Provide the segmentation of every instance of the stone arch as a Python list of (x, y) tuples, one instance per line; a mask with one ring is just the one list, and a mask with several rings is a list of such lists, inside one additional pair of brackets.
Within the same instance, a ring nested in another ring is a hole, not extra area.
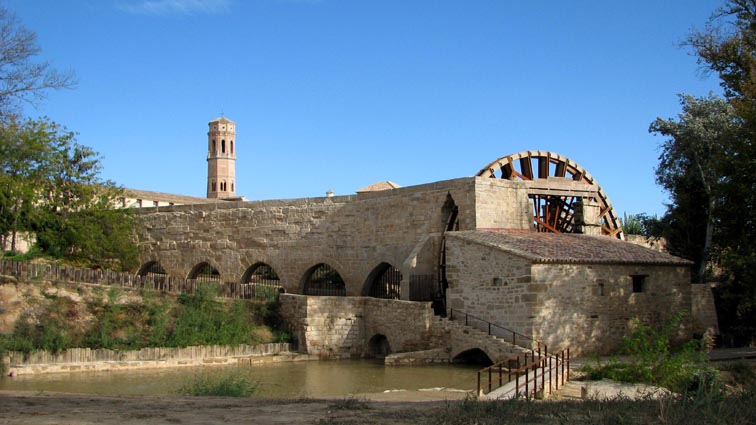
[(473, 347), (459, 352), (455, 355), (451, 357), (453, 363), (460, 363), (475, 364), (483, 366), (489, 366), (494, 364), (492, 358), (482, 349), (477, 347)]
[(346, 296), (346, 285), (338, 271), (326, 263), (320, 263), (307, 270), (303, 278), (302, 285), (304, 295), (331, 296)]
[(385, 335), (381, 334), (375, 334), (368, 342), (368, 355), (372, 357), (383, 358), (390, 354), (391, 354), (391, 348), (388, 339)]
[(190, 272), (187, 276), (187, 279), (195, 280), (199, 282), (208, 282), (221, 283), (222, 281), (219, 271), (208, 262), (203, 262), (194, 266)]
[(149, 261), (141, 266), (136, 275), (143, 277), (156, 276), (167, 276), (167, 272), (158, 261)]
[(402, 279), (402, 274), (400, 270), (389, 263), (383, 262), (374, 268), (368, 276), (363, 289), (363, 296), (367, 296), (376, 298), (391, 299), (400, 299), (400, 287)]
[(280, 286), (280, 279), (274, 268), (266, 263), (262, 262), (257, 262), (247, 269), (241, 279), (241, 283), (271, 285)]

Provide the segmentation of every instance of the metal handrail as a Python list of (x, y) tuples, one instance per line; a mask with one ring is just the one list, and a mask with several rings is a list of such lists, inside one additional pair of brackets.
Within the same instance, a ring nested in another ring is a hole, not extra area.
[[(514, 396), (519, 397), (522, 393), (528, 399), (538, 393), (539, 388), (538, 369), (541, 369), (540, 382), (540, 388), (545, 393), (547, 383), (549, 393), (559, 389), (560, 383), (563, 387), (569, 379), (570, 360), (569, 347), (553, 355), (538, 355), (533, 351), (524, 354), (524, 360), (521, 365), (520, 359), (521, 355), (516, 355), (496, 364), (479, 370), (477, 374), (477, 395), (483, 395), (482, 377), (487, 375), (488, 379), (486, 394), (515, 380), (515, 387)], [(494, 374), (498, 375), (498, 385), (494, 388)], [(556, 370), (556, 379), (554, 379), (553, 370)], [(524, 374), (524, 380), (519, 380)], [(520, 390), (524, 386), (524, 392)], [(551, 385), (556, 384), (554, 389)]]
[(492, 333), (492, 329), (500, 329), (512, 334), (512, 344), (517, 346), (517, 337), (519, 337), (531, 341), (531, 346), (525, 348), (533, 348), (534, 343), (536, 348), (541, 349), (541, 348), (547, 351), (547, 345), (533, 338), (496, 324), (459, 310), (451, 308), (449, 318), (450, 320), (454, 320), (455, 311), (460, 314), (464, 315), (465, 319), (465, 326), (469, 326), (469, 319), (471, 318), (487, 325), (489, 336), (497, 336)]

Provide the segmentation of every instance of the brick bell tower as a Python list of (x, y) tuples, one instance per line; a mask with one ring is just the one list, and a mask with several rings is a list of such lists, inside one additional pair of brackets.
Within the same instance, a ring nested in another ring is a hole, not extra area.
[(235, 133), (235, 123), (223, 117), (221, 117), (209, 122), (208, 143), (208, 153), (207, 157), (208, 167), (207, 192), (207, 198), (231, 198), (236, 197), (235, 184), (235, 162), (236, 158)]

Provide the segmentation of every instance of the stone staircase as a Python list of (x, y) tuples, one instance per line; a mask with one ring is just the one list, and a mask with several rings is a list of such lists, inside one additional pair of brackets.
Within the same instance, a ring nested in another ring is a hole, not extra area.
[(529, 351), (531, 349), (515, 345), (503, 338), (491, 335), (484, 331), (455, 320), (434, 316), (431, 323), (431, 346), (438, 347), (446, 347), (450, 363), (457, 356), (462, 353), (476, 348), (486, 353), (492, 362), (497, 363), (518, 354)]

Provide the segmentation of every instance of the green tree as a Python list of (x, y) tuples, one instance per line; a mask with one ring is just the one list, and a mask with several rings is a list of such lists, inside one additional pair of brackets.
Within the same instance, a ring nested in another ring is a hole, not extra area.
[(21, 125), (6, 125), (0, 132), (0, 223), (2, 231), (14, 233), (19, 230), (31, 230), (36, 233), (38, 244), (46, 254), (80, 260), (87, 263), (125, 269), (136, 267), (138, 254), (134, 239), (134, 223), (129, 210), (113, 208), (122, 191), (111, 182), (99, 179), (100, 159), (93, 150), (76, 142), (74, 133), (47, 119), (27, 121)]
[(709, 262), (715, 230), (714, 226), (722, 191), (722, 181), (727, 172), (728, 157), (732, 146), (742, 136), (740, 120), (735, 117), (733, 109), (726, 100), (711, 95), (702, 99), (684, 95), (680, 97), (683, 112), (679, 115), (677, 120), (657, 118), (650, 126), (649, 131), (667, 137), (662, 146), (656, 173), (657, 182), (669, 192), (672, 202), (664, 218), (667, 228), (666, 235), (671, 253), (693, 260), (696, 264), (695, 282), (704, 282), (706, 275), (706, 268)]
[(0, 128), (0, 234), (7, 235), (11, 238), (11, 250), (16, 250), (16, 236), (18, 232), (30, 230), (38, 197), (38, 188), (44, 174), (44, 164), (47, 147), (39, 136), (36, 123), (28, 122), (20, 125), (13, 120)]
[[(699, 56), (699, 63), (720, 77), (725, 97), (740, 128), (740, 136), (731, 138), (726, 144), (716, 145), (712, 151), (699, 151), (699, 159), (703, 157), (715, 172), (709, 176), (709, 193), (693, 177), (679, 187), (682, 203), (673, 202), (670, 208), (676, 208), (679, 214), (664, 216), (668, 229), (673, 226), (685, 229), (692, 244), (698, 244), (705, 252), (707, 229), (711, 237), (710, 258), (717, 267), (721, 284), (716, 291), (721, 329), (748, 344), (754, 339), (756, 318), (756, 243), (756, 173), (756, 0), (726, 0), (723, 6), (714, 13), (703, 29), (692, 32), (686, 41)], [(703, 211), (706, 222), (696, 215), (696, 205), (706, 205), (710, 205)]]

